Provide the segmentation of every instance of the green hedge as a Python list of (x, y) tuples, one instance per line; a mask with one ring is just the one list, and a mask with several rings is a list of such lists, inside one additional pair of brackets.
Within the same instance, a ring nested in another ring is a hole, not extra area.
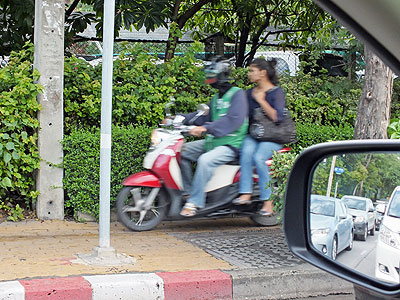
[(317, 126), (313, 123), (305, 124), (298, 122), (296, 124), (298, 142), (289, 146), (294, 152), (299, 153), (304, 149), (315, 144), (331, 141), (348, 140), (352, 140), (354, 135), (354, 128), (349, 125), (335, 127), (333, 126), (321, 125)]
[[(99, 191), (100, 149), (100, 131), (97, 129), (86, 130), (82, 129), (72, 131), (70, 135), (65, 136), (63, 143), (64, 147), (64, 167), (65, 173), (64, 177), (65, 201), (65, 206), (67, 213), (76, 215), (78, 211), (85, 213), (91, 214), (98, 218), (99, 210)], [(138, 127), (128, 126), (119, 128), (114, 125), (112, 133), (111, 201), (111, 205), (113, 205), (124, 178), (131, 174), (142, 170), (142, 164), (145, 152), (149, 149), (151, 129), (146, 127)]]
[[(177, 111), (182, 112), (194, 111), (199, 103), (208, 102), (211, 94), (210, 86), (205, 84), (202, 67), (194, 56), (197, 50), (196, 46), (189, 48), (184, 57), (176, 57), (168, 63), (158, 63), (157, 58), (147, 54), (141, 46), (132, 46), (125, 44), (126, 48), (122, 52), (119, 58), (113, 64), (113, 125), (125, 125), (129, 124), (155, 126), (164, 118), (164, 105), (170, 101), (170, 97), (175, 97)], [(81, 59), (71, 57), (66, 59), (64, 77), (65, 125), (66, 134), (75, 128), (86, 128), (94, 126), (98, 127), (100, 123), (101, 105), (101, 64), (93, 67)]]
[(8, 66), (0, 69), (0, 207), (9, 211), (9, 216), (12, 212), (13, 206), (23, 207), (35, 200), (38, 194), (34, 188), (34, 171), (39, 168), (39, 156), (37, 144), (37, 130), (39, 126), (39, 122), (37, 116), (40, 106), (35, 98), (42, 89), (36, 82), (39, 77), (39, 73), (32, 68), (33, 54), (33, 45), (27, 45), (19, 53), (12, 52)]
[[(99, 184), (100, 134), (98, 129), (87, 130), (81, 129), (74, 131), (64, 139), (64, 166), (65, 170), (64, 187), (66, 194), (66, 198), (65, 205), (68, 213), (76, 215), (77, 211), (85, 213), (92, 214), (97, 217), (99, 212)], [(150, 144), (150, 139), (151, 129), (147, 127), (136, 127), (132, 126), (120, 127), (114, 126), (112, 134), (112, 160), (111, 183), (111, 205), (113, 205), (116, 197), (121, 187), (120, 183), (129, 175), (142, 170), (142, 164), (144, 156)], [(291, 146), (294, 153), (299, 153), (301, 149), (316, 143), (334, 140), (352, 139), (352, 128), (348, 127), (339, 129), (327, 126), (320, 126), (316, 128), (311, 124), (306, 125), (302, 124), (297, 124), (299, 142)]]
[(361, 84), (358, 82), (350, 82), (346, 77), (330, 76), (326, 75), (314, 76), (300, 72), (297, 77), (283, 77), (281, 81), (281, 87), (285, 90), (287, 103), (289, 109), (292, 113), (292, 115), (297, 122), (314, 124), (315, 126), (322, 125), (329, 125), (336, 127), (347, 124), (352, 126), (355, 121), (358, 103), (361, 93)]

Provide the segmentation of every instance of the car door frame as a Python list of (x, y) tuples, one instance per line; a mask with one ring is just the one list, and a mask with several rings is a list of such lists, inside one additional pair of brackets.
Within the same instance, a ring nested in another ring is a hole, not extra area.
[(400, 140), (352, 140), (350, 141), (336, 141), (318, 144), (312, 146), (304, 150), (298, 157), (294, 163), (288, 178), (283, 220), (283, 227), (289, 249), (297, 256), (313, 265), (341, 278), (354, 283), (357, 288), (363, 288), (368, 289), (370, 293), (380, 296), (383, 295), (391, 297), (400, 296), (400, 287), (397, 285), (391, 285), (374, 279), (364, 275), (346, 266), (339, 264), (323, 255), (312, 247), (309, 223), (310, 225), (310, 215), (309, 204), (312, 187), (312, 180), (313, 174), (318, 164), (327, 157), (335, 155), (352, 153), (356, 152), (361, 153), (365, 153), (373, 151), (400, 151)]

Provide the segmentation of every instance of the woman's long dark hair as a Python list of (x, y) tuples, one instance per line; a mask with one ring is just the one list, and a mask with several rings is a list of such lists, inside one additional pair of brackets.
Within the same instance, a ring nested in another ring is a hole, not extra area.
[(266, 60), (263, 58), (255, 58), (251, 63), (250, 65), (254, 65), (255, 66), (260, 70), (266, 70), (267, 76), (269, 80), (270, 80), (272, 84), (277, 85), (279, 84), (279, 79), (277, 75), (275, 67), (277, 63), (276, 59)]

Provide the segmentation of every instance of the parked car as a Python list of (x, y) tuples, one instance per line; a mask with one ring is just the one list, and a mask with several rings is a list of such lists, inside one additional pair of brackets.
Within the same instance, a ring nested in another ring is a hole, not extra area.
[(298, 73), (300, 61), (298, 56), (295, 52), (291, 51), (265, 51), (263, 52), (256, 52), (253, 58), (262, 57), (266, 59), (266, 60), (273, 59), (277, 61), (276, 69), (279, 75), (281, 76), (286, 74), (291, 76), (295, 76)]
[(349, 251), (353, 248), (353, 222), (352, 217), (349, 213), (346, 206), (342, 200), (331, 197), (319, 195), (311, 195), (311, 199), (310, 210), (311, 214), (310, 218), (311, 238), (313, 246), (326, 255), (334, 260), (335, 260), (337, 255), (345, 249)]
[(382, 220), (376, 252), (376, 257), (375, 274), (376, 278), (389, 282), (399, 284), (400, 282), (399, 272), (400, 264), (400, 186), (397, 186), (392, 193), (385, 213)]
[(351, 215), (353, 216), (354, 230), (354, 235), (358, 237), (361, 241), (366, 241), (368, 234), (373, 236), (375, 233), (375, 227), (376, 213), (371, 199), (363, 197), (348, 195), (341, 198), (347, 206)]

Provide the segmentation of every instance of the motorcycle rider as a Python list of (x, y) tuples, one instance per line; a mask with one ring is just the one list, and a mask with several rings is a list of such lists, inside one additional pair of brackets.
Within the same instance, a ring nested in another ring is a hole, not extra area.
[[(181, 154), (181, 167), (184, 192), (182, 193), (187, 200), (180, 213), (180, 215), (188, 217), (196, 215), (198, 209), (205, 207), (205, 188), (207, 183), (211, 178), (216, 168), (235, 159), (239, 153), (242, 142), (247, 133), (248, 125), (248, 105), (245, 92), (241, 89), (233, 86), (230, 82), (229, 76), (231, 71), (229, 62), (220, 57), (217, 57), (206, 63), (205, 70), (206, 82), (218, 91), (208, 104), (210, 108), (210, 113), (206, 115), (195, 118), (196, 112), (191, 113), (184, 115), (185, 119), (184, 124), (192, 123), (197, 126), (190, 130), (191, 135), (200, 137), (206, 133), (206, 138), (201, 140), (190, 142), (185, 144)], [(192, 162), (197, 161), (197, 165), (194, 176), (192, 174)]]

